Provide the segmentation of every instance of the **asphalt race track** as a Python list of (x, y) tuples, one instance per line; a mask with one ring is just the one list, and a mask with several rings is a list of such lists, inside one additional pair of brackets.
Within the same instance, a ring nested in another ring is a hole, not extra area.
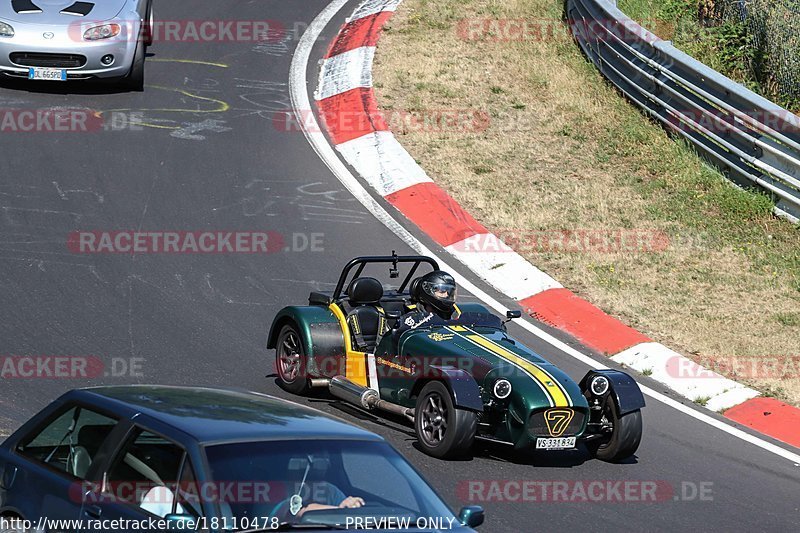
[[(108, 92), (101, 87), (6, 83), (0, 87), (0, 108), (39, 109), (62, 107), (98, 110), (105, 126), (94, 132), (4, 132), (0, 134), (0, 355), (92, 355), (104, 360), (104, 371), (92, 379), (7, 378), (0, 381), (0, 435), (9, 432), (62, 392), (74, 387), (135, 382), (239, 387), (287, 397), (275, 384), (272, 355), (264, 347), (270, 319), (281, 306), (305, 301), (310, 290), (331, 288), (343, 264), (354, 256), (412, 251), (349, 195), (308, 144), (303, 134), (280, 126), (289, 107), (288, 79), (292, 54), (300, 34), (327, 3), (320, 0), (156, 2), (156, 16), (164, 20), (273, 20), (289, 31), (265, 42), (159, 42), (149, 49), (145, 93)], [(411, 427), (372, 418), (322, 396), (301, 400), (382, 434), (412, 461), (456, 509), (469, 503), (461, 499), (469, 480), (524, 481), (656, 481), (674, 490), (657, 502), (554, 502), (550, 501), (480, 502), (488, 512), (483, 531), (505, 532), (563, 529), (792, 530), (800, 523), (800, 467), (651, 399), (645, 411), (644, 440), (634, 462), (618, 466), (587, 459), (582, 453), (513, 458), (499, 449), (480, 450), (472, 461), (442, 462), (417, 451)], [(269, 254), (72, 254), (66, 243), (72, 230), (148, 230), (266, 230), (281, 234), (288, 249)], [(579, 379), (588, 367), (514, 325), (510, 332)], [(312, 54), (308, 80), (316, 80), (316, 61), (350, 9), (345, 8), (327, 29)], [(641, 377), (649, 387), (668, 394), (661, 385)], [(508, 301), (475, 279), (479, 286), (501, 301)]]

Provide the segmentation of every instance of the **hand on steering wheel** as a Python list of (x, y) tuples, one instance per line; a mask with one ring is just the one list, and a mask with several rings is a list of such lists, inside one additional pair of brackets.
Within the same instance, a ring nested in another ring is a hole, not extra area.
[(340, 508), (358, 508), (364, 506), (366, 502), (362, 498), (358, 497), (353, 497), (351, 496), (344, 499), (338, 506)]

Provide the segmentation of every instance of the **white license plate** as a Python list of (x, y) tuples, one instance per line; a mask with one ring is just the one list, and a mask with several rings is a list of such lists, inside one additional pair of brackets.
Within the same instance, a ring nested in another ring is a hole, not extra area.
[(536, 449), (556, 450), (571, 449), (575, 447), (576, 437), (562, 437), (558, 438), (537, 438), (536, 445)]
[(28, 78), (31, 80), (61, 81), (67, 81), (67, 71), (63, 69), (43, 68), (29, 68), (29, 73)]

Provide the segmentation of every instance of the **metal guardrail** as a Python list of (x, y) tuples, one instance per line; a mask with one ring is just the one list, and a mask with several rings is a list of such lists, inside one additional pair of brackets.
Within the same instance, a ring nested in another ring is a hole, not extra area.
[(776, 205), (775, 212), (796, 222), (800, 219), (800, 118), (786, 110), (727, 78), (677, 49), (668, 41), (662, 40), (630, 19), (609, 0), (566, 0), (566, 15), (574, 37), (586, 55), (607, 79), (643, 110), (670, 130), (688, 140), (698, 152), (722, 170), (729, 179), (740, 186), (760, 189), (772, 197)]

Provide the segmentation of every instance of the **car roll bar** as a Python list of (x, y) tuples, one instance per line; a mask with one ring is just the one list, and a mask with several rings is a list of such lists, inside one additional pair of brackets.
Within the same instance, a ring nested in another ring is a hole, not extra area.
[(352, 279), (358, 278), (368, 264), (390, 264), (390, 277), (399, 277), (397, 266), (401, 263), (413, 264), (409, 272), (404, 279), (397, 292), (402, 292), (410, 281), (420, 265), (424, 263), (429, 265), (435, 270), (439, 270), (439, 266), (436, 260), (430, 257), (420, 255), (398, 256), (394, 250), (391, 256), (364, 256), (355, 258), (348, 262), (343, 269), (333, 293), (332, 297), (332, 301), (338, 301), (342, 295), (351, 271), (357, 267)]

